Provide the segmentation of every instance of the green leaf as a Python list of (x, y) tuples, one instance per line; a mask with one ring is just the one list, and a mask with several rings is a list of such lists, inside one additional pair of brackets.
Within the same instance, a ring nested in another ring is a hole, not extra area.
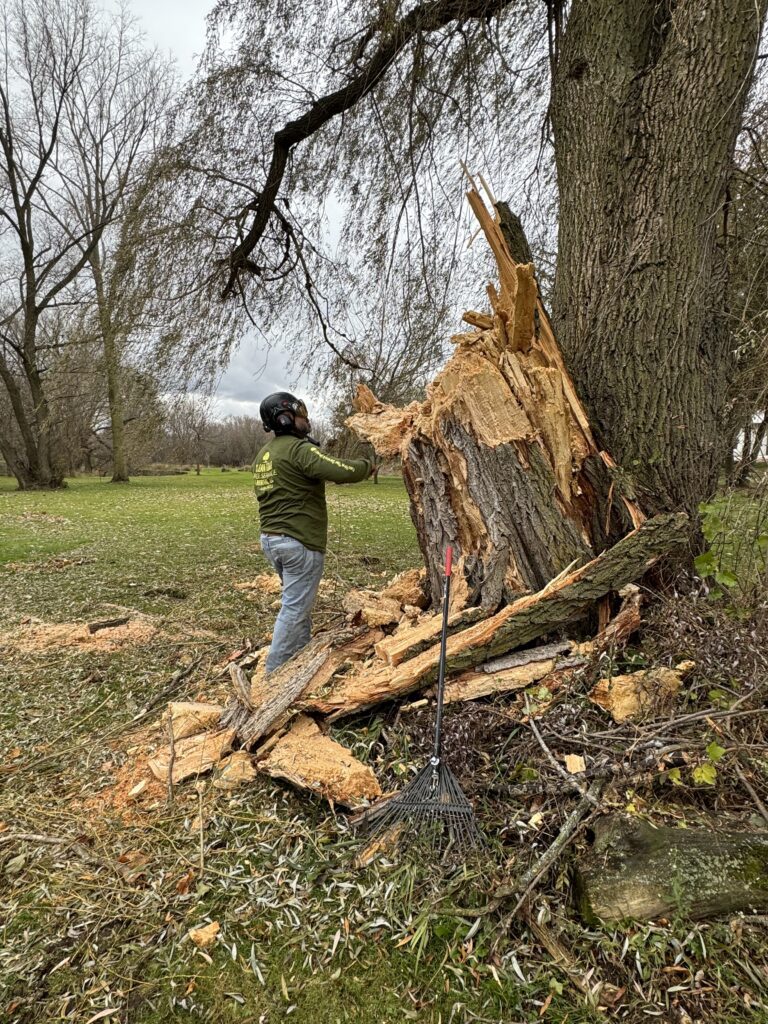
[(707, 785), (714, 785), (717, 779), (717, 770), (713, 764), (709, 763), (704, 763), (693, 769), (692, 776), (695, 783)]
[(712, 741), (706, 748), (706, 752), (707, 756), (711, 762), (716, 763), (722, 759), (726, 752), (725, 748), (721, 747), (716, 741)]
[(549, 986), (550, 990), (560, 996), (563, 994), (563, 984), (554, 978), (550, 978), (549, 982)]
[(768, 552), (768, 534), (760, 534), (757, 538), (756, 543), (758, 550), (762, 553)]
[(715, 579), (718, 584), (731, 588), (738, 585), (738, 578), (731, 572), (725, 570), (715, 571)]
[(667, 779), (674, 785), (682, 785), (681, 770), (679, 767), (675, 767), (667, 773)]
[(707, 696), (710, 703), (722, 707), (729, 707), (732, 700), (731, 696), (725, 691), (719, 688), (714, 688), (709, 690)]
[(697, 556), (694, 561), (695, 569), (699, 576), (704, 577), (714, 574), (717, 570), (717, 566), (715, 557), (712, 551), (709, 550)]

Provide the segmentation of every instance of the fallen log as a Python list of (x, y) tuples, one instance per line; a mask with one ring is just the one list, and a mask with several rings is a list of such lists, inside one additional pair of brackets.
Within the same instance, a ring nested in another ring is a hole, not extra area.
[(309, 790), (335, 803), (351, 808), (359, 807), (381, 796), (381, 789), (372, 770), (354, 757), (349, 750), (322, 733), (316, 723), (309, 716), (301, 715), (295, 720), (288, 733), (277, 742), (266, 759), (258, 762), (258, 770), (276, 778), (284, 779), (299, 788)]
[[(442, 614), (433, 614), (412, 625), (402, 626), (390, 636), (382, 639), (375, 646), (375, 653), (380, 660), (391, 666), (395, 666), (408, 659), (413, 657), (432, 645), (439, 636), (442, 628)], [(486, 616), (483, 610), (475, 607), (461, 610), (450, 615), (448, 621), (448, 636)]]
[[(575, 620), (598, 599), (612, 590), (619, 589), (644, 574), (657, 558), (673, 549), (686, 540), (688, 519), (684, 513), (661, 515), (645, 522), (608, 550), (575, 571), (565, 574), (537, 593), (524, 596), (494, 615), (447, 639), (447, 669), (449, 673), (464, 671), (529, 643)], [(402, 697), (429, 683), (436, 677), (439, 658), (439, 643), (396, 667), (384, 666), (377, 668), (367, 665), (339, 680), (325, 694), (312, 696), (307, 706), (334, 719), (362, 711), (382, 702)]]
[(541, 682), (553, 673), (575, 669), (586, 664), (586, 659), (582, 657), (564, 658), (556, 656), (531, 661), (521, 665), (490, 673), (483, 670), (464, 674), (446, 684), (444, 698), (445, 704), (474, 700), (491, 695), (507, 693), (527, 688), (537, 682)]
[[(360, 656), (359, 652), (366, 649), (372, 635), (370, 629), (344, 628), (331, 633), (320, 633), (310, 643), (266, 679), (254, 680), (248, 695), (242, 694), (242, 682), (237, 687), (237, 691), (230, 700), (221, 717), (221, 726), (233, 729), (243, 746), (250, 747), (274, 730), (283, 726), (297, 710), (295, 706), (307, 689), (325, 685), (330, 675), (346, 661)], [(240, 679), (235, 670), (232, 678)]]
[(723, 831), (719, 826), (704, 830), (653, 827), (640, 819), (621, 816), (602, 819), (595, 827), (596, 839), (590, 852), (576, 864), (577, 899), (582, 915), (589, 921), (612, 921), (680, 916), (697, 919), (737, 912), (763, 912), (768, 910), (768, 833), (750, 834)]

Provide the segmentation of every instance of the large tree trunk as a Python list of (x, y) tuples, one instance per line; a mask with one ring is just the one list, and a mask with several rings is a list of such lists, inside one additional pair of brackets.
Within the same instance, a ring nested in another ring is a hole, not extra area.
[(768, 0), (737, 0), (709, 3), (698, 0), (573, 0), (557, 59), (551, 108), (560, 199), (559, 247), (554, 299), (557, 335), (599, 440), (637, 482), (646, 511), (694, 508), (715, 489), (729, 443), (727, 399), (733, 357), (726, 322), (724, 261), (719, 246), (725, 180), (750, 83)]
[(469, 312), (463, 318), (476, 329), (454, 337), (456, 352), (428, 389), (427, 401), (399, 409), (381, 404), (362, 386), (355, 401), (358, 412), (347, 424), (383, 457), (401, 456), (413, 517), (433, 596), (439, 595), (445, 546), (451, 543), (457, 555), (455, 605), (478, 604), (490, 609), (528, 590), (538, 590), (575, 560), (584, 563), (642, 521), (643, 515), (625, 489), (609, 455), (596, 446), (588, 419), (565, 366), (539, 295), (532, 265), (514, 262), (498, 209), (494, 219), (474, 188), (468, 197), (497, 261), (500, 287), (488, 286), (492, 313)]
[[(20, 450), (13, 450), (13, 443), (6, 438), (3, 445), (3, 454), (21, 489), (54, 488), (63, 484), (63, 473), (55, 457), (54, 426), (41, 375), (34, 362), (36, 345), (36, 322), (26, 325), (26, 337), (21, 359), (24, 378), (17, 374), (0, 353), (0, 379), (5, 387), (18, 430), (21, 446)], [(22, 391), (22, 380), (26, 380), (27, 392)]]
[(129, 481), (125, 452), (124, 407), (121, 387), (120, 358), (115, 326), (110, 308), (109, 297), (105, 289), (100, 251), (97, 245), (91, 257), (91, 267), (95, 284), (101, 334), (104, 354), (111, 433), (113, 471), (111, 483), (123, 483)]

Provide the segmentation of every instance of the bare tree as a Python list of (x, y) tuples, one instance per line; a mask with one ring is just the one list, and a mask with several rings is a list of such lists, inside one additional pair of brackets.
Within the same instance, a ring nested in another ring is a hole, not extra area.
[(199, 394), (182, 394), (168, 401), (165, 428), (170, 448), (175, 458), (181, 461), (194, 463), (197, 475), (200, 474), (202, 464), (206, 462), (213, 442), (213, 418), (211, 414), (211, 396)]
[(130, 224), (144, 195), (148, 170), (163, 141), (174, 85), (170, 64), (144, 48), (142, 39), (124, 10), (97, 32), (87, 75), (80, 75), (65, 99), (72, 170), (61, 186), (77, 228), (73, 241), (78, 241), (86, 254), (94, 285), (96, 317), (104, 353), (112, 451), (112, 482), (128, 481), (124, 427), (124, 403), (120, 365), (130, 338), (144, 328), (143, 318), (156, 281), (132, 274), (137, 237)]

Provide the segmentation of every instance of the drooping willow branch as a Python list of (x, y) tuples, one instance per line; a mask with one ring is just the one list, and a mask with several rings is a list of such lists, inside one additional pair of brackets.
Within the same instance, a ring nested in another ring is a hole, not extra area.
[[(396, 22), (374, 51), (364, 68), (343, 87), (316, 100), (301, 117), (288, 122), (274, 134), (271, 160), (264, 187), (242, 213), (253, 213), (247, 232), (230, 254), (228, 279), (223, 293), (225, 297), (231, 294), (242, 271), (259, 274), (262, 268), (250, 257), (261, 241), (275, 207), (275, 202), (284, 177), (289, 155), (293, 148), (313, 135), (335, 116), (350, 109), (370, 92), (384, 76), (395, 59), (411, 40), (423, 33), (433, 32), (452, 23), (491, 17), (510, 5), (513, 0), (432, 0), (418, 6)], [(365, 36), (367, 42), (372, 32)]]

